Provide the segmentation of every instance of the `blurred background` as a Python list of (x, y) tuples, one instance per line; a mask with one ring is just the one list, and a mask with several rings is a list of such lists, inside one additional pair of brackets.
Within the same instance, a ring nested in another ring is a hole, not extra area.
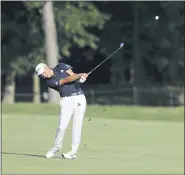
[(88, 104), (117, 105), (136, 105), (159, 106), (177, 106), (184, 105), (184, 2), (133, 2), (135, 1), (127, 2), (106, 1), (98, 2), (69, 1), (55, 2), (12, 2), (1, 1), (1, 18), (1, 52), (2, 56), (1, 79), (1, 98), (3, 103), (29, 102), (34, 103), (59, 103), (59, 96), (53, 91), (48, 89), (44, 81), (38, 79), (34, 71), (36, 64), (44, 62), (53, 68), (58, 62), (62, 62), (72, 65), (75, 73), (88, 72), (119, 47), (121, 41), (125, 44), (122, 50), (117, 53), (110, 59), (89, 76), (88, 80), (82, 85), (88, 100)]

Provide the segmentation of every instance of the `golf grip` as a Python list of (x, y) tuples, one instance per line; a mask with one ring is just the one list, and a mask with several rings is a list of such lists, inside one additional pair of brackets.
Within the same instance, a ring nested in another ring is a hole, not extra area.
[(118, 51), (122, 48), (121, 47), (119, 48), (110, 55), (104, 60), (94, 68), (87, 74), (89, 75), (102, 64), (113, 55)]

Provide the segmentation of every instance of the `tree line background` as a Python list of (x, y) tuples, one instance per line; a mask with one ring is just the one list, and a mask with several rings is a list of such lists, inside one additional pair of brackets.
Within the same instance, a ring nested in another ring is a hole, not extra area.
[[(136, 87), (145, 88), (158, 87), (167, 88), (171, 87), (184, 89), (184, 2), (166, 2), (134, 2), (118, 1), (120, 2), (108, 1), (96, 2), (86, 1), (88, 2), (80, 1), (33, 2), (19, 1), (15, 2), (1, 1), (1, 43), (2, 65), (1, 73), (2, 83), (1, 97), (3, 102), (8, 103), (14, 103), (16, 98), (15, 93), (33, 93), (32, 102), (39, 103), (41, 99), (41, 93), (48, 90), (43, 81), (39, 80), (34, 72), (35, 65), (41, 62), (46, 62), (49, 66), (53, 67), (60, 61), (67, 63), (73, 66), (75, 72), (87, 72), (108, 56), (112, 52), (119, 47), (120, 42), (124, 42), (124, 48), (111, 59), (93, 73), (83, 85), (84, 90), (95, 89), (114, 89), (122, 87)], [(49, 103), (58, 103), (58, 94), (49, 89)], [(155, 15), (159, 15), (159, 20), (155, 20)]]

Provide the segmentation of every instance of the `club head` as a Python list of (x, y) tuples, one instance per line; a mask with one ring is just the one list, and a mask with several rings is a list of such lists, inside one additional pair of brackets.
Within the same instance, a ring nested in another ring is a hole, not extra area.
[(120, 48), (122, 48), (124, 44), (125, 43), (120, 43)]

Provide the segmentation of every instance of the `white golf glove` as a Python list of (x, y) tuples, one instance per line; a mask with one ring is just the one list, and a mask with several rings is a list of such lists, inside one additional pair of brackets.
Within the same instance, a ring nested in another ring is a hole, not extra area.
[(86, 81), (86, 78), (82, 76), (78, 81), (78, 82), (83, 83)]

